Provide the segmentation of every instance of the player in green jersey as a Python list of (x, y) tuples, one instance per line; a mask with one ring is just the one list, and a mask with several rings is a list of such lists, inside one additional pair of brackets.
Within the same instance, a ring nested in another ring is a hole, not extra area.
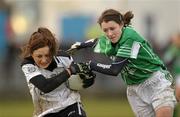
[(76, 43), (70, 47), (74, 48), (78, 48), (78, 49), (87, 47), (94, 46), (94, 52), (104, 54), (112, 59), (112, 63), (109, 64), (105, 63), (100, 63), (92, 59), (89, 63), (83, 63), (90, 67), (94, 71), (96, 71), (104, 74), (116, 76), (120, 73), (123, 79), (127, 85), (127, 94), (128, 100), (131, 106), (133, 111), (137, 117), (173, 117), (173, 110), (176, 103), (176, 99), (174, 94), (174, 90), (172, 87), (172, 79), (173, 79), (163, 63), (158, 56), (154, 53), (152, 48), (146, 40), (130, 26), (130, 22), (134, 15), (129, 11), (123, 15), (119, 12), (113, 9), (108, 9), (103, 12), (98, 21), (101, 28), (105, 35), (99, 37), (95, 40), (87, 41), (89, 42)]

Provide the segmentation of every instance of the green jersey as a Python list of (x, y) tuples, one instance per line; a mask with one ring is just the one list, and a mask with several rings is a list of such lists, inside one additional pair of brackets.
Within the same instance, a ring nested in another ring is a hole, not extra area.
[(122, 68), (121, 75), (123, 79), (127, 85), (137, 84), (141, 83), (151, 76), (152, 73), (159, 70), (163, 68), (165, 68), (163, 63), (156, 54), (155, 54), (150, 46), (147, 41), (136, 32), (133, 28), (129, 27), (124, 27), (122, 31), (122, 34), (118, 42), (115, 47), (113, 46), (112, 45), (109, 39), (105, 36), (103, 36), (99, 37), (98, 42), (94, 49), (94, 52), (101, 53), (103, 53), (110, 57), (117, 56), (121, 57), (128, 58), (128, 64)]

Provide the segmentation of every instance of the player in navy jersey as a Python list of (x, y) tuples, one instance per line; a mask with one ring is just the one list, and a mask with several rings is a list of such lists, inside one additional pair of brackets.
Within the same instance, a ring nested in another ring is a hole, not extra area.
[(74, 63), (72, 57), (66, 53), (62, 51), (58, 52), (58, 48), (56, 39), (54, 35), (46, 28), (38, 28), (38, 30), (32, 34), (30, 38), (28, 43), (22, 49), (22, 55), (23, 61), (21, 66), (27, 82), (32, 98), (34, 106), (34, 112), (33, 117), (87, 117), (81, 103), (80, 94), (76, 91), (71, 90), (67, 87), (66, 82), (72, 75), (77, 75), (78, 72), (85, 75), (82, 77), (89, 77), (83, 80), (83, 87), (87, 88), (93, 84), (95, 75), (86, 67), (86, 71), (82, 71), (83, 66)]

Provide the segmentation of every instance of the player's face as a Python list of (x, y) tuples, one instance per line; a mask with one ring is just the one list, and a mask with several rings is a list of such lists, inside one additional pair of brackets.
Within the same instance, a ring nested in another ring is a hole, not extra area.
[(34, 60), (38, 67), (43, 68), (47, 68), (48, 67), (52, 60), (52, 59), (49, 48), (50, 47), (47, 46), (40, 48), (34, 51), (33, 50), (32, 56)]
[(109, 38), (112, 43), (114, 43), (118, 42), (120, 38), (122, 33), (121, 28), (122, 30), (123, 25), (119, 25), (119, 24), (113, 21), (104, 22), (104, 20), (101, 24), (101, 28), (107, 37)]

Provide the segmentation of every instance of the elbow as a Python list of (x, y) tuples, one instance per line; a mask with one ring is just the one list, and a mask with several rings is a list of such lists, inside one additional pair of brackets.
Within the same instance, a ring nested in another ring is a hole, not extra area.
[(120, 72), (119, 70), (114, 70), (111, 72), (113, 76), (118, 76)]
[(118, 76), (122, 69), (122, 67), (118, 65), (115, 66), (115, 65), (110, 68), (110, 73), (114, 76)]

